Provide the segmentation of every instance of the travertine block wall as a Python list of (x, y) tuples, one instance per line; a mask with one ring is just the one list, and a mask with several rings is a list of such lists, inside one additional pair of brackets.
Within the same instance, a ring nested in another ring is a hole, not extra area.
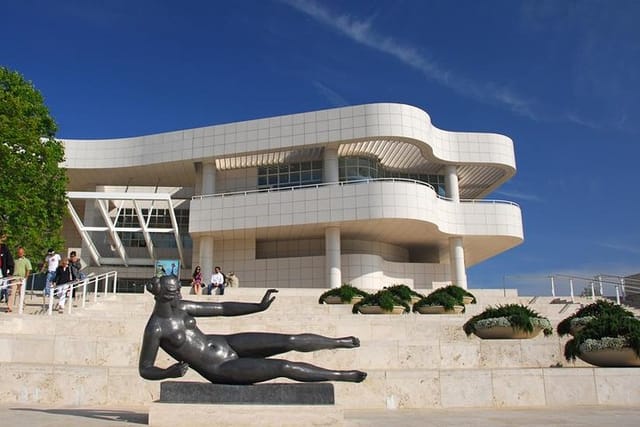
[[(637, 405), (640, 401), (640, 369), (593, 368), (582, 362), (572, 364), (565, 361), (562, 354), (565, 338), (539, 336), (530, 340), (482, 340), (464, 335), (461, 327), (468, 315), (429, 316), (414, 314), (399, 316), (367, 316), (350, 314), (350, 306), (317, 305), (318, 290), (283, 289), (268, 312), (233, 318), (198, 318), (198, 325), (204, 332), (225, 334), (246, 331), (266, 331), (288, 333), (312, 332), (332, 336), (356, 335), (361, 339), (362, 347), (350, 350), (326, 350), (309, 353), (287, 353), (286, 358), (338, 369), (363, 369), (370, 375), (363, 384), (335, 383), (337, 404), (343, 408), (517, 407), (522, 406), (610, 405)], [(0, 335), (0, 368), (5, 374), (0, 384), (0, 402), (78, 405), (116, 405), (149, 404), (159, 396), (159, 382), (141, 380), (137, 371), (138, 354), (143, 329), (153, 305), (151, 295), (122, 295), (111, 301), (107, 297), (90, 309), (70, 315), (38, 316), (3, 316), (0, 320), (0, 329), (8, 332)], [(547, 299), (537, 299), (532, 305), (539, 311), (548, 311), (554, 323), (571, 312)], [(230, 289), (223, 299), (251, 301), (259, 299), (264, 289)], [(497, 291), (474, 292), (486, 303), (507, 302), (523, 302), (528, 299), (512, 295), (500, 298)], [(161, 350), (155, 363), (163, 368), (175, 362)], [(203, 381), (197, 373), (189, 371), (183, 380)], [(192, 296), (193, 299), (218, 300), (222, 297)]]

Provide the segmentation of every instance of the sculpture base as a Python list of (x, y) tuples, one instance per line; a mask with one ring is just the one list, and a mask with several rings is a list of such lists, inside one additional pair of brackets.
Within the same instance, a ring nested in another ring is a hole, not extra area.
[(228, 385), (197, 382), (166, 381), (161, 383), (159, 402), (164, 403), (224, 404), (277, 405), (331, 405), (335, 404), (333, 383), (271, 383), (252, 385)]

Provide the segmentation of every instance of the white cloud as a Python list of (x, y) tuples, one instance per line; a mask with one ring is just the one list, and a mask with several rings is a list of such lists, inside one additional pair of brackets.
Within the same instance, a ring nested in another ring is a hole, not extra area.
[(349, 102), (343, 97), (335, 91), (322, 83), (314, 79), (313, 84), (322, 96), (329, 100), (335, 107), (340, 107), (349, 105)]
[(370, 21), (361, 21), (346, 15), (337, 15), (312, 0), (281, 0), (286, 4), (299, 11), (311, 17), (320, 23), (335, 30), (360, 44), (393, 57), (405, 64), (421, 72), (427, 77), (446, 87), (460, 94), (480, 101), (503, 106), (518, 114), (535, 120), (539, 119), (531, 108), (531, 102), (508, 88), (491, 82), (480, 83), (458, 75), (440, 65), (414, 47), (377, 32), (372, 26)]
[(543, 200), (538, 196), (534, 194), (530, 193), (526, 193), (515, 191), (509, 191), (499, 190), (494, 192), (494, 194), (500, 195), (511, 198), (522, 200), (537, 202), (542, 202)]

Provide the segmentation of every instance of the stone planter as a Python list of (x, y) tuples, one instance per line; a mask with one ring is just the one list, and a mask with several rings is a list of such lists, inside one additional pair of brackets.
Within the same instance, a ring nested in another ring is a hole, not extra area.
[(472, 303), (473, 299), (473, 297), (467, 296), (463, 296), (462, 298), (464, 306)]
[(640, 359), (634, 351), (634, 350), (628, 347), (625, 347), (620, 349), (603, 349), (599, 350), (583, 351), (578, 356), (580, 359), (590, 364), (600, 367), (640, 367)]
[(528, 332), (508, 326), (495, 326), (489, 328), (475, 329), (474, 334), (480, 338), (485, 339), (528, 339), (533, 338), (540, 334), (542, 328), (535, 326), (532, 332)]
[(359, 302), (364, 298), (360, 296), (355, 296), (350, 300), (352, 301), (346, 302), (342, 301), (340, 297), (338, 296), (328, 296), (323, 300), (325, 304), (354, 304)]
[(402, 306), (394, 306), (393, 311), (386, 311), (379, 306), (367, 305), (363, 305), (358, 309), (361, 314), (400, 314), (404, 313), (405, 308)]
[(434, 305), (436, 306), (426, 306), (418, 307), (417, 310), (420, 314), (460, 314), (464, 310), (464, 306), (459, 306), (457, 305), (453, 307), (453, 309), (446, 310), (444, 306)]

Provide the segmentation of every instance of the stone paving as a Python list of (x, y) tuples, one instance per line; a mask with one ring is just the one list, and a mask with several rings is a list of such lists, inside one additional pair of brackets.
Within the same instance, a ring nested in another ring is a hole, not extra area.
[[(350, 410), (345, 412), (345, 427), (387, 427), (391, 425), (404, 427), (459, 426), (487, 427), (518, 426), (542, 426), (546, 427), (563, 426), (597, 427), (608, 426), (625, 427), (638, 426), (640, 418), (640, 408), (591, 406), (567, 408), (477, 409), (417, 410), (366, 410), (358, 411)], [(119, 408), (57, 408), (30, 405), (26, 406), (0, 404), (0, 425), (8, 427), (91, 427), (146, 426), (148, 422), (147, 407)]]

